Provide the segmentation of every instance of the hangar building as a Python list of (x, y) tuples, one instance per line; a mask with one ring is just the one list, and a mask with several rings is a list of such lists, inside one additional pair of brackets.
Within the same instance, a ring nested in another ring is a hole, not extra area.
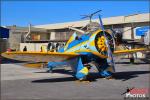
[[(126, 39), (139, 39), (141, 38), (137, 36), (135, 32), (132, 33), (132, 31), (135, 31), (135, 30), (137, 27), (148, 26), (150, 25), (150, 13), (144, 13), (142, 14), (135, 14), (124, 16), (117, 16), (113, 17), (105, 18), (102, 19), (105, 27), (107, 29), (111, 28), (117, 30), (121, 30), (119, 31), (124, 32), (123, 34), (123, 38)], [(59, 39), (68, 39), (69, 35), (70, 35), (72, 34), (68, 34), (67, 30), (68, 26), (79, 27), (77, 28), (83, 27), (89, 23), (89, 20), (84, 20), (82, 21), (71, 22), (61, 23), (52, 24), (40, 25), (35, 26), (33, 27), (39, 28), (43, 28), (49, 30), (50, 34), (50, 40)], [(97, 19), (91, 21), (98, 22), (99, 24), (99, 20)]]
[[(89, 22), (89, 20), (81, 20), (83, 21), (68, 22), (62, 23), (48, 24), (42, 25), (38, 25), (32, 26), (30, 30), (31, 30), (29, 35), (28, 38), (23, 38), (28, 34), (29, 28), (27, 27), (19, 27), (14, 25), (12, 26), (7, 26), (6, 29), (7, 27), (10, 31), (9, 34), (10, 36), (8, 40), (9, 44), (8, 42), (9, 46), (6, 48), (11, 48), (16, 50), (20, 50), (22, 51), (24, 46), (27, 45), (29, 49), (27, 50), (32, 51), (40, 51), (40, 48), (42, 45), (47, 46), (49, 42), (50, 42), (55, 45), (57, 44), (55, 43), (65, 43), (69, 38), (72, 34), (74, 32), (70, 30), (69, 31), (68, 26), (72, 26), (77, 28), (81, 28), (88, 24)], [(123, 39), (132, 39), (136, 40), (141, 41), (142, 39), (143, 34), (138, 32), (137, 33), (137, 29), (143, 27), (143, 29), (148, 28), (149, 31), (150, 21), (150, 13), (142, 13), (140, 14), (135, 14), (124, 16), (119, 16), (104, 18), (102, 19), (105, 27), (107, 29), (111, 28), (115, 30), (120, 30), (118, 31), (123, 32)], [(94, 19), (91, 21), (95, 22), (99, 22), (98, 19)]]

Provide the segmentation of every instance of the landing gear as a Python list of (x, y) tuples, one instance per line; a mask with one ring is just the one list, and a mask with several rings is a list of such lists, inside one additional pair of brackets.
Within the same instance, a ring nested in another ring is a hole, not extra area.
[(47, 64), (46, 63), (42, 63), (41, 66), (41, 68), (47, 68)]
[(134, 64), (134, 58), (130, 58), (130, 63), (133, 64)]
[(50, 62), (48, 62), (47, 66), (48, 70), (45, 72), (52, 73), (53, 71), (53, 65), (52, 67)]
[(49, 73), (53, 73), (53, 70), (48, 69), (46, 72)]
[(80, 71), (79, 70), (76, 74), (76, 78), (80, 80), (81, 81), (88, 79), (87, 78), (87, 74), (88, 76), (89, 71), (87, 67), (82, 68)]
[(110, 80), (115, 78), (112, 76), (107, 76), (109, 77), (104, 77), (104, 79)]

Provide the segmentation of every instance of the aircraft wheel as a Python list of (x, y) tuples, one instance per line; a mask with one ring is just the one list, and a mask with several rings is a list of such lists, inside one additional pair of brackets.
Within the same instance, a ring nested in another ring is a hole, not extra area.
[(42, 63), (44, 64), (41, 64), (41, 68), (47, 68), (47, 64), (46, 63)]
[(134, 58), (130, 58), (130, 63), (134, 64), (132, 63), (134, 63)]
[(86, 76), (81, 79), (78, 80), (80, 81), (86, 81), (87, 80), (87, 76)]
[(45, 71), (48, 73), (52, 73), (54, 71), (50, 70)]

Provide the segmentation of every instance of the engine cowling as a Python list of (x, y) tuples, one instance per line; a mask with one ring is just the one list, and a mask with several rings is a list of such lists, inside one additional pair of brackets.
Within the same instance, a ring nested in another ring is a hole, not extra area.
[[(106, 39), (103, 34), (103, 31), (101, 31), (98, 33), (97, 34), (95, 37), (95, 45), (98, 52), (103, 52), (104, 54), (107, 50), (108, 49), (105, 43)], [(112, 52), (113, 52), (115, 48), (114, 47), (114, 42), (116, 41), (113, 41), (113, 37), (110, 35), (111, 34), (105, 31), (106, 36), (108, 40), (108, 43)]]

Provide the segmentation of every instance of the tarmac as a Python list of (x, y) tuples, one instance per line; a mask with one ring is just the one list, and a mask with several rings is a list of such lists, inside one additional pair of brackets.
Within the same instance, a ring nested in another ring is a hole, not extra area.
[(135, 64), (130, 64), (128, 59), (121, 59), (115, 58), (116, 64), (116, 68), (115, 79), (110, 80), (104, 79), (98, 76), (99, 75), (95, 72), (91, 72), (89, 76), (91, 78), (90, 82), (80, 82), (75, 79), (72, 75), (72, 71), (68, 68), (64, 70), (63, 68), (55, 69), (54, 73), (47, 73), (45, 69), (41, 69), (31, 68), (24, 67), (25, 62), (18, 62), (8, 61), (2, 62), (1, 67), (1, 100), (124, 100), (125, 95), (122, 93), (126, 92), (127, 87), (132, 88), (132, 87), (137, 88), (149, 88), (150, 76), (150, 63), (148, 62), (146, 63), (142, 61), (137, 60)]

